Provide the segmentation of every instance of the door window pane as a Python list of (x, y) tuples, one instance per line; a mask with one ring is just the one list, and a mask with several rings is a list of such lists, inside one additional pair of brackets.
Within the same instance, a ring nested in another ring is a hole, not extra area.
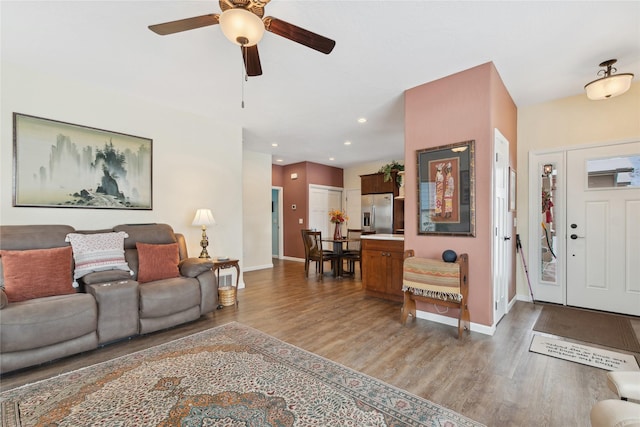
[(539, 237), (541, 255), (540, 258), (540, 277), (543, 282), (556, 283), (556, 228), (554, 206), (556, 194), (557, 169), (555, 163), (542, 165), (541, 175), (541, 196), (540, 223), (541, 225)]
[(640, 187), (640, 155), (638, 156), (615, 157), (600, 159), (587, 160), (588, 188), (592, 189), (605, 188), (619, 188)]

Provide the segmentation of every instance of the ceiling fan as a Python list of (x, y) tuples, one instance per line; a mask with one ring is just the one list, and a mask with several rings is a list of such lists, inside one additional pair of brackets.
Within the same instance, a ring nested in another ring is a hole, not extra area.
[(323, 53), (328, 54), (332, 51), (335, 45), (335, 41), (281, 20), (270, 16), (264, 17), (264, 8), (270, 0), (219, 0), (219, 4), (222, 11), (220, 14), (215, 13), (153, 25), (147, 27), (152, 31), (160, 35), (166, 35), (213, 25), (220, 24), (222, 31), (229, 40), (241, 47), (246, 72), (248, 76), (260, 76), (262, 72), (257, 45), (263, 35), (265, 30), (306, 46)]

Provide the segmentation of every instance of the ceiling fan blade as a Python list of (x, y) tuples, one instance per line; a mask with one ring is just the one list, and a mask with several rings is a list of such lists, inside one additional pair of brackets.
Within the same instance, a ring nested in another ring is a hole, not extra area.
[(219, 14), (210, 14), (201, 16), (189, 18), (163, 23), (147, 26), (150, 30), (160, 35), (166, 35), (208, 26), (219, 24)]
[(332, 51), (335, 45), (335, 41), (281, 20), (271, 17), (266, 17), (264, 20), (266, 30), (283, 37), (323, 53), (328, 54)]
[(257, 45), (247, 47), (243, 46), (241, 48), (246, 71), (248, 76), (257, 76), (262, 75), (262, 70)]

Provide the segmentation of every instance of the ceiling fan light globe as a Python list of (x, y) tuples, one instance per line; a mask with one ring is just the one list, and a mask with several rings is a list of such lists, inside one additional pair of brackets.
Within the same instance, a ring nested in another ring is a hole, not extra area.
[(219, 24), (224, 35), (233, 43), (242, 46), (252, 46), (257, 44), (261, 39), (264, 33), (265, 29), (263, 21), (256, 15), (249, 11), (241, 8), (235, 8), (224, 11), (219, 18)]
[(601, 100), (611, 98), (622, 94), (629, 90), (634, 75), (629, 73), (625, 73), (623, 74), (614, 74), (592, 81), (585, 86), (585, 90), (588, 98), (592, 100)]

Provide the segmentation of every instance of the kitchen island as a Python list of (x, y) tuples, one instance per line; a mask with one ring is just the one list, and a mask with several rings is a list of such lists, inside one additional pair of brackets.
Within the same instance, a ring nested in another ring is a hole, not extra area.
[(404, 254), (404, 236), (400, 234), (370, 234), (361, 236), (362, 254), (362, 282), (366, 295), (399, 302), (403, 301), (402, 285)]

